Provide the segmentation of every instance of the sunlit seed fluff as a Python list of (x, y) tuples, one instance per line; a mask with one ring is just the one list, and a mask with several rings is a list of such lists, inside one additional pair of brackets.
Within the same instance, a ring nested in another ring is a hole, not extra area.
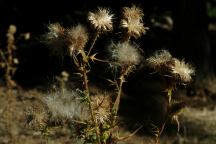
[(79, 97), (77, 93), (74, 91), (70, 91), (65, 90), (64, 93), (60, 92), (52, 93), (47, 96), (44, 101), (52, 115), (53, 118), (58, 120), (65, 119), (72, 119), (76, 118), (81, 119), (87, 119), (88, 117), (87, 109), (84, 104), (80, 103)]
[(160, 68), (168, 68), (168, 62), (169, 64), (172, 58), (171, 54), (166, 50), (158, 50), (160, 51), (156, 51), (153, 56), (150, 57), (146, 59), (147, 65), (152, 68), (156, 70), (157, 71), (162, 69)]
[(141, 61), (141, 53), (140, 55), (138, 48), (133, 45), (128, 42), (122, 42), (124, 43), (112, 44), (111, 47), (111, 58), (121, 65), (123, 66), (124, 65), (136, 65), (140, 63)]
[(128, 36), (136, 38), (138, 38), (142, 35), (146, 33), (146, 29), (147, 29), (149, 28), (145, 28), (143, 23), (139, 21), (131, 19), (130, 20), (122, 19), (121, 22), (121, 27), (128, 30), (127, 31)]
[(184, 62), (186, 61), (183, 60), (173, 59), (174, 62), (172, 66), (171, 64), (171, 73), (176, 77), (174, 78), (178, 78), (176, 79), (181, 81), (179, 82), (185, 83), (190, 82), (192, 79), (192, 77), (191, 77), (195, 72), (194, 68), (189, 64)]
[(74, 52), (78, 52), (83, 49), (84, 49), (85, 46), (88, 40), (88, 35), (87, 30), (83, 25), (79, 24), (78, 25), (69, 29), (68, 28), (67, 35), (67, 41), (69, 45), (69, 51), (71, 55)]
[(124, 18), (130, 20), (128, 19), (142, 21), (142, 17), (144, 16), (142, 9), (134, 5), (131, 7), (125, 7), (123, 8), (123, 12), (122, 13)]
[(113, 29), (113, 24), (112, 20), (114, 15), (110, 13), (110, 11), (109, 10), (105, 8), (100, 8), (100, 6), (96, 12), (89, 12), (88, 17), (88, 19), (95, 29), (96, 29), (103, 32), (104, 31), (109, 31)]

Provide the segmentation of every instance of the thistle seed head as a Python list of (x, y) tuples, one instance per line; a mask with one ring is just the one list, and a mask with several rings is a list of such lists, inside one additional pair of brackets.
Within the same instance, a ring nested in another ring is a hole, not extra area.
[(146, 59), (147, 65), (157, 71), (160, 71), (165, 68), (166, 69), (170, 68), (169, 67), (169, 63), (171, 62), (172, 58), (171, 54), (166, 50), (161, 50), (157, 51), (153, 54), (154, 55)]
[(38, 129), (39, 129), (46, 126), (47, 124), (48, 118), (48, 114), (44, 107), (38, 106), (36, 105), (32, 107), (28, 109), (27, 108), (26, 115), (26, 123), (29, 128)]
[(145, 34), (147, 29), (149, 28), (145, 27), (143, 22), (142, 18), (144, 15), (142, 9), (139, 9), (141, 8), (135, 6), (134, 4), (133, 6), (129, 8), (130, 7), (124, 7), (123, 9), (122, 16), (123, 14), (123, 19), (121, 21), (121, 25), (120, 25), (122, 28), (127, 30), (127, 35), (130, 37), (138, 38), (139, 37), (143, 34)]
[(76, 53), (79, 52), (81, 50), (83, 50), (88, 40), (88, 35), (87, 30), (83, 25), (79, 24), (78, 25), (67, 30), (67, 39), (66, 37), (69, 47), (69, 51), (71, 56), (75, 51)]
[(144, 16), (142, 9), (138, 7), (135, 5), (133, 5), (133, 6), (129, 8), (130, 7), (124, 7), (123, 10), (122, 14), (123, 12), (123, 17), (127, 19), (134, 19), (135, 21), (135, 19), (139, 21), (142, 21), (142, 17)]
[(111, 106), (111, 100), (109, 96), (105, 94), (98, 94), (92, 97), (92, 104), (95, 110), (96, 118), (96, 119), (98, 122), (103, 124), (104, 123), (108, 121), (109, 121), (110, 116), (111, 112), (110, 114)]
[(54, 24), (49, 24), (48, 28), (49, 30), (49, 31), (46, 36), (47, 41), (48, 40), (52, 40), (58, 38), (63, 38), (65, 34), (65, 29), (58, 23), (52, 23)]
[(133, 45), (128, 42), (122, 42), (124, 43), (113, 44), (112, 43), (110, 47), (111, 55), (111, 59), (112, 59), (118, 63), (122, 66), (129, 65), (129, 66), (134, 65), (138, 65), (141, 61), (142, 58), (140, 53), (139, 52), (138, 48), (134, 45)]
[(131, 20), (122, 19), (121, 22), (121, 27), (128, 30), (127, 31), (128, 36), (136, 38), (139, 38), (141, 35), (146, 33), (146, 29), (149, 29), (145, 27), (144, 28), (144, 24), (136, 20), (130, 19)]
[(192, 77), (190, 76), (194, 75), (195, 71), (193, 67), (189, 64), (184, 62), (186, 61), (182, 60), (181, 61), (175, 58), (174, 60), (173, 58), (174, 63), (173, 61), (173, 65), (171, 65), (171, 72), (176, 79), (180, 81), (180, 83), (187, 83), (191, 81), (192, 79)]
[(88, 17), (88, 19), (93, 26), (93, 27), (99, 31), (103, 32), (110, 31), (113, 29), (113, 24), (112, 20), (114, 15), (110, 13), (110, 11), (108, 9), (102, 8), (99, 7), (97, 11), (95, 12), (89, 12)]

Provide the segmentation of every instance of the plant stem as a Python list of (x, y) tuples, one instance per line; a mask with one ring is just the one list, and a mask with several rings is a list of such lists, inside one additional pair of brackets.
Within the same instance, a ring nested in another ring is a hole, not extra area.
[(120, 78), (120, 83), (119, 81), (117, 96), (113, 106), (114, 118), (112, 124), (113, 126), (115, 124), (118, 111), (119, 107), (121, 94), (122, 92), (122, 88), (124, 80), (124, 78), (122, 75)]
[(97, 31), (94, 38), (90, 48), (87, 54), (87, 56), (89, 56), (94, 46), (96, 41), (99, 36), (99, 32)]
[(167, 109), (167, 113), (164, 121), (160, 129), (159, 128), (159, 132), (156, 138), (156, 144), (160, 144), (160, 137), (163, 132), (163, 131), (168, 120), (170, 115), (170, 111), (172, 98), (173, 87), (175, 86), (171, 85), (170, 85), (167, 90), (167, 103), (168, 101)]
[(129, 74), (131, 70), (132, 66), (128, 66), (124, 69), (122, 69), (122, 72), (119, 78), (119, 83), (116, 84), (118, 92), (117, 90), (117, 96), (112, 109), (114, 113), (113, 112), (114, 118), (113, 116), (112, 126), (114, 126), (116, 122), (117, 115), (119, 108), (121, 95), (122, 93), (122, 88), (123, 84), (125, 81), (125, 76), (129, 75)]
[(88, 62), (88, 55), (87, 57), (84, 51), (81, 52), (81, 53), (83, 60), (82, 59), (83, 63), (81, 66), (82, 68), (80, 69), (82, 73), (83, 79), (84, 91), (87, 96), (88, 100), (88, 104), (90, 112), (91, 118), (94, 124), (97, 138), (98, 144), (101, 144), (100, 138), (99, 127), (97, 123), (97, 120), (96, 120), (93, 108), (91, 101), (89, 89), (88, 84), (87, 68)]

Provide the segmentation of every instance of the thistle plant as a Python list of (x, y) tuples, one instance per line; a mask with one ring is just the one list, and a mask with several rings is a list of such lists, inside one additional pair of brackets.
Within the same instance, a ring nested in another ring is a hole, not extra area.
[(116, 97), (114, 103), (112, 107), (112, 120), (111, 124), (113, 128), (117, 125), (117, 121), (116, 121), (118, 113), (122, 91), (123, 83), (125, 83), (129, 74), (133, 72), (136, 68), (136, 66), (140, 64), (143, 60), (140, 49), (135, 43), (131, 41), (131, 37), (138, 38), (142, 36), (142, 34), (145, 34), (147, 27), (144, 27), (143, 21), (142, 20), (144, 15), (141, 9), (134, 5), (131, 7), (124, 7), (122, 10), (122, 17), (120, 26), (124, 31), (125, 29), (125, 33), (123, 33), (122, 40), (118, 43), (116, 44), (112, 43), (109, 48), (110, 54), (110, 58), (112, 62), (111, 64), (114, 68), (118, 70), (114, 80), (109, 80), (112, 84), (116, 86)]
[(12, 76), (13, 76), (16, 70), (17, 65), (19, 62), (17, 58), (16, 58), (14, 54), (15, 54), (16, 47), (15, 42), (15, 36), (14, 36), (17, 30), (15, 25), (10, 25), (8, 31), (6, 35), (7, 37), (7, 46), (5, 51), (4, 52), (1, 48), (0, 52), (1, 58), (0, 64), (1, 68), (5, 70), (4, 76), (6, 84), (6, 86), (8, 89), (8, 97), (12, 96), (11, 95), (11, 92), (12, 88), (16, 86), (15, 81), (12, 80)]
[(9, 135), (10, 133), (11, 141), (15, 141), (15, 137), (13, 133), (13, 129), (12, 128), (14, 124), (12, 122), (14, 118), (13, 111), (15, 100), (14, 102), (15, 97), (13, 97), (13, 89), (17, 87), (17, 85), (15, 81), (14, 82), (13, 77), (16, 71), (19, 61), (17, 57), (16, 56), (16, 51), (17, 47), (16, 45), (20, 38), (27, 40), (30, 38), (30, 34), (29, 33), (25, 33), (18, 35), (20, 36), (16, 38), (16, 35), (17, 29), (15, 25), (10, 25), (6, 34), (7, 40), (7, 44), (5, 48), (0, 49), (0, 67), (3, 71), (4, 73), (4, 77), (6, 88), (6, 100), (5, 105), (2, 111), (2, 115), (5, 121), (7, 128)]
[(8, 91), (7, 92), (8, 97), (10, 97), (12, 94), (11, 90), (15, 87), (16, 87), (16, 83), (13, 79), (12, 77), (13, 77), (16, 71), (17, 67), (19, 63), (19, 61), (17, 57), (16, 58), (16, 54), (17, 46), (16, 45), (18, 41), (22, 38), (25, 40), (27, 40), (30, 38), (30, 34), (28, 33), (24, 33), (20, 34), (18, 38), (15, 37), (15, 35), (17, 31), (17, 29), (15, 25), (10, 25), (9, 27), (6, 35), (7, 39), (7, 44), (6, 49), (0, 49), (0, 68), (4, 70), (4, 77), (6, 85)]
[[(114, 129), (117, 124), (117, 118), (122, 92), (122, 88), (123, 84), (126, 80), (128, 75), (135, 70), (136, 66), (140, 64), (143, 60), (137, 45), (130, 40), (130, 36), (137, 38), (144, 34), (146, 29), (142, 22), (142, 18), (143, 14), (141, 9), (135, 6), (131, 8), (127, 7), (123, 8), (123, 19), (124, 23), (119, 26), (128, 32), (122, 34), (124, 35), (122, 40), (115, 44), (113, 43), (108, 47), (110, 55), (110, 59), (106, 60), (98, 59), (96, 53), (92, 53), (92, 51), (98, 38), (103, 34), (113, 31), (113, 22), (114, 14), (111, 13), (109, 9), (99, 7), (96, 11), (88, 13), (88, 20), (94, 33), (90, 36), (88, 30), (83, 24), (79, 24), (70, 28), (65, 28), (58, 23), (50, 24), (48, 27), (49, 31), (46, 35), (46, 43), (56, 48), (62, 47), (66, 49), (77, 71), (75, 74), (79, 76), (82, 83), (82, 87), (71, 91), (71, 96), (66, 93), (63, 93), (47, 97), (44, 101), (50, 112), (51, 116), (56, 119), (66, 119), (75, 124), (78, 130), (79, 135), (84, 141), (84, 143), (94, 143), (103, 144), (114, 143), (114, 139), (119, 139), (114, 136)], [(116, 96), (113, 102), (111, 97), (102, 93), (94, 95), (90, 93), (91, 89), (89, 87), (89, 78), (88, 73), (91, 72), (90, 61), (97, 62), (105, 62), (119, 70), (115, 75), (113, 80), (108, 80), (116, 85)], [(59, 83), (63, 83), (62, 79), (60, 79)], [(132, 27), (132, 25), (139, 25), (136, 27)], [(123, 38), (127, 36), (127, 39)], [(127, 22), (128, 26), (125, 25)]]
[[(93, 53), (93, 50), (98, 39), (102, 35), (112, 31), (114, 29), (113, 24), (114, 15), (109, 9), (100, 7), (96, 11), (88, 13), (87, 19), (92, 29), (93, 33), (90, 34), (86, 26), (82, 24), (78, 24), (69, 28), (64, 27), (58, 23), (50, 24), (48, 27), (49, 31), (45, 34), (46, 43), (55, 49), (63, 48), (71, 58), (71, 61), (76, 70), (75, 74), (68, 74), (64, 71), (61, 77), (58, 77), (62, 91), (49, 94), (43, 101), (48, 109), (48, 118), (47, 125), (44, 127), (49, 129), (49, 121), (61, 121), (60, 124), (66, 123), (73, 126), (76, 130), (78, 137), (83, 140), (83, 143), (112, 144), (117, 142), (116, 141), (124, 139), (129, 137), (119, 138), (115, 134), (115, 130), (119, 123), (118, 118), (118, 114), (121, 98), (123, 94), (123, 86), (130, 74), (136, 70), (138, 66), (144, 62), (144, 58), (138, 45), (133, 41), (141, 37), (148, 29), (148, 27), (144, 26), (143, 19), (144, 15), (142, 9), (134, 5), (131, 7), (124, 7), (122, 10), (122, 18), (120, 21), (120, 30), (123, 30), (121, 39), (116, 42), (115, 40), (107, 47), (110, 57), (107, 59), (101, 59), (97, 58), (98, 53)], [(183, 107), (183, 103), (174, 101), (172, 94), (178, 84), (183, 84), (185, 85), (192, 81), (192, 76), (194, 73), (194, 69), (183, 60), (174, 59), (169, 52), (165, 50), (162, 50), (157, 52), (151, 57), (146, 60), (147, 65), (152, 68), (167, 80), (166, 98), (168, 103), (168, 110), (166, 118), (158, 129), (156, 140), (156, 143), (159, 143), (159, 139), (167, 122), (170, 118), (175, 119), (178, 123), (178, 112)], [(89, 74), (92, 70), (91, 62), (102, 62), (114, 68), (116, 71), (113, 75), (113, 79), (107, 78), (110, 83), (115, 86), (115, 93), (114, 98), (104, 92), (102, 93), (92, 94), (89, 82)], [(69, 76), (78, 76), (81, 82), (81, 86), (71, 90), (64, 89), (66, 80), (68, 80)], [(140, 128), (139, 128), (130, 136), (134, 135)]]
[[(99, 60), (95, 56), (97, 54), (92, 54), (92, 50), (98, 37), (102, 34), (112, 30), (112, 22), (113, 16), (108, 9), (102, 8), (98, 8), (98, 10), (94, 12), (89, 12), (88, 19), (91, 25), (95, 32), (95, 33), (89, 48), (88, 49), (86, 44), (89, 40), (89, 35), (87, 29), (84, 25), (79, 24), (70, 28), (64, 28), (59, 23), (49, 25), (49, 31), (47, 35), (48, 44), (59, 43), (58, 46), (63, 46), (67, 48), (67, 50), (77, 69), (77, 73), (76, 74), (80, 76), (83, 86), (81, 90), (78, 89), (77, 91), (79, 95), (78, 97), (81, 104), (86, 104), (88, 108), (89, 114), (89, 119), (85, 121), (83, 118), (81, 123), (85, 125), (82, 129), (82, 135), (87, 143), (88, 141), (99, 144), (104, 143), (104, 133), (102, 132), (104, 128), (100, 123), (104, 123), (106, 116), (102, 115), (101, 105), (96, 104), (92, 99), (90, 95), (88, 74), (90, 71), (89, 62)], [(67, 117), (72, 118), (74, 111), (70, 107), (70, 105), (75, 105), (71, 103), (72, 99), (67, 99), (68, 104), (68, 108), (65, 107), (64, 103), (62, 103), (63, 109), (60, 108), (53, 109), (49, 103), (51, 99), (44, 101), (52, 111), (52, 115), (60, 115), (65, 113), (61, 111), (64, 109), (68, 109), (68, 112), (66, 112)], [(58, 99), (53, 99), (52, 103)], [(59, 100), (62, 101), (62, 98)], [(97, 120), (100, 119), (100, 121)], [(87, 108), (82, 108), (85, 109)]]
[(178, 116), (179, 115), (181, 110), (185, 107), (185, 103), (183, 102), (176, 102), (173, 98), (173, 93), (176, 89), (178, 85), (185, 85), (185, 86), (190, 83), (195, 72), (194, 68), (183, 60), (179, 60), (176, 58), (172, 57), (172, 55), (166, 50), (161, 50), (156, 52), (155, 53), (155, 54), (147, 59), (146, 61), (148, 66), (152, 68), (158, 73), (166, 79), (167, 83), (167, 89), (165, 90), (166, 94), (167, 104), (168, 102), (167, 108), (167, 112), (165, 120), (162, 123), (161, 127), (157, 128), (156, 129), (156, 144), (160, 144), (160, 137), (163, 131), (166, 124), (169, 120), (175, 120), (178, 126), (178, 132), (180, 127), (179, 123)]

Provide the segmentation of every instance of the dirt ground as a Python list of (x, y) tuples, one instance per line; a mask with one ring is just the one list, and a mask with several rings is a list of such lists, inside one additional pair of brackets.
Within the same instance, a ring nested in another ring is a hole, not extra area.
[[(183, 110), (179, 118), (180, 124), (180, 130), (181, 131), (177, 132), (176, 128), (171, 129), (165, 134), (161, 137), (161, 144), (216, 144), (216, 110), (215, 106), (216, 102), (214, 94), (210, 94), (206, 95), (207, 92), (203, 90), (197, 91), (196, 94), (192, 96), (185, 96), (183, 92), (179, 93), (184, 99), (187, 103), (187, 107)], [(40, 105), (42, 99), (46, 94), (48, 92), (44, 92), (37, 89), (32, 89), (26, 90), (22, 89), (18, 90), (13, 90), (14, 99), (8, 104), (7, 102), (6, 89), (3, 87), (1, 87), (0, 92), (0, 144), (44, 144), (48, 141), (43, 137), (39, 131), (32, 130), (28, 124), (28, 119), (26, 118), (29, 109), (34, 105)], [(75, 139), (70, 136), (70, 130), (66, 128), (58, 128), (58, 126), (55, 130), (51, 130), (49, 136), (49, 144), (66, 144), (68, 143), (81, 144), (80, 140)], [(146, 135), (138, 134), (129, 138), (123, 142), (119, 142), (119, 144), (154, 144), (154, 137), (150, 137)], [(126, 128), (120, 127), (119, 135), (126, 135), (131, 133)], [(10, 105), (7, 111), (4, 113), (4, 108), (8, 105)]]

